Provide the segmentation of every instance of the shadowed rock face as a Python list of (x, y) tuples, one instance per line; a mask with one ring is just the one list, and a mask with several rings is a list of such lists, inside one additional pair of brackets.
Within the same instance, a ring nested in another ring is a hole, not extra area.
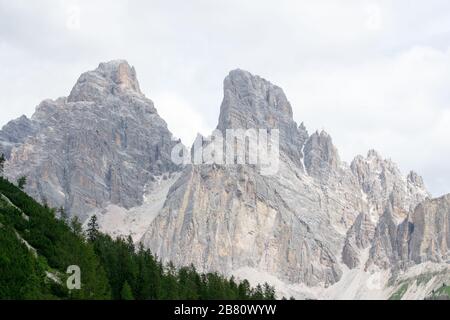
[(450, 195), (445, 196), (437, 199), (429, 199), (424, 201), (417, 206), (402, 223), (397, 225), (391, 214), (386, 217), (383, 222), (377, 228), (377, 234), (373, 242), (373, 246), (371, 254), (371, 262), (385, 269), (394, 267), (403, 268), (429, 261), (437, 263), (448, 263), (450, 259)]
[(361, 213), (356, 219), (354, 223), (347, 233), (345, 244), (343, 250), (342, 259), (345, 264), (351, 269), (358, 267), (362, 263), (365, 261), (360, 261), (360, 251), (365, 249), (371, 246), (373, 238), (375, 234), (375, 224), (369, 215), (365, 213)]
[(37, 124), (32, 121), (25, 116), (19, 118), (10, 122), (4, 126), (0, 132), (0, 153), (2, 153), (8, 158), (10, 157), (12, 149), (17, 146), (23, 143), (28, 137), (33, 136), (37, 132), (38, 128)]
[(69, 212), (84, 219), (92, 209), (104, 207), (108, 202), (127, 208), (139, 205), (142, 201), (144, 186), (153, 176), (177, 170), (170, 160), (171, 150), (174, 142), (165, 122), (159, 117), (152, 101), (146, 98), (140, 91), (134, 68), (130, 67), (127, 62), (119, 60), (101, 64), (96, 70), (85, 73), (80, 77), (68, 98), (44, 101), (37, 108), (31, 120), (21, 118), (10, 123), (1, 131), (0, 138), (14, 144), (14, 148), (8, 153), (9, 159), (6, 166), (6, 175), (12, 179), (25, 174), (28, 178), (27, 191), (37, 199), (55, 207), (63, 206)]
[(445, 196), (437, 199), (425, 201), (418, 206), (409, 219), (411, 226), (410, 233), (409, 259), (417, 264), (425, 261), (442, 262), (450, 262), (450, 195)]

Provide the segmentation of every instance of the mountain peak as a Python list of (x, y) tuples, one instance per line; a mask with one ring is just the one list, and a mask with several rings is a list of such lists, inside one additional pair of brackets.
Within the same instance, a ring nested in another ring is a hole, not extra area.
[(109, 62), (100, 63), (97, 69), (83, 73), (80, 77), (72, 90), (68, 100), (69, 102), (86, 101), (96, 101), (103, 98), (109, 94), (118, 94), (123, 93), (142, 94), (139, 85), (134, 67), (130, 66), (126, 60), (114, 60)]
[(129, 89), (141, 93), (139, 84), (137, 78), (135, 68), (129, 65), (129, 63), (125, 60), (114, 60), (109, 62), (100, 64), (97, 70), (103, 72), (103, 74), (123, 89)]
[(245, 70), (238, 68), (237, 69), (231, 70), (229, 73), (228, 77), (233, 78), (234, 78), (249, 77), (247, 78), (256, 77), (253, 75), (249, 72)]
[(221, 108), (218, 129), (222, 129), (239, 128), (243, 129), (250, 128), (278, 128), (281, 123), (292, 122), (292, 108), (286, 96), (281, 88), (258, 76), (254, 75), (247, 71), (239, 69), (236, 69), (231, 71), (224, 81), (224, 99)]
[(371, 158), (380, 159), (381, 161), (382, 157), (379, 152), (373, 149), (370, 149), (367, 154), (367, 158)]
[(331, 136), (323, 130), (321, 132), (317, 131), (310, 136), (305, 145), (304, 151), (305, 153), (305, 164), (307, 172), (311, 175), (316, 176), (322, 176), (327, 174), (331, 170), (337, 171), (340, 163), (340, 159), (336, 148), (333, 143)]
[(425, 189), (425, 184), (423, 179), (419, 174), (414, 171), (410, 171), (407, 177), (407, 181), (413, 184), (414, 185)]

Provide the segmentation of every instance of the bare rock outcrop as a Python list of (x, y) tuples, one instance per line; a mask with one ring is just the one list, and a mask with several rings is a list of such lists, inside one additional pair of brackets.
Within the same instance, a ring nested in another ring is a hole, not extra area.
[[(228, 164), (209, 164), (177, 166), (171, 160), (171, 152), (176, 143), (151, 101), (142, 94), (134, 69), (126, 61), (119, 60), (100, 64), (98, 68), (81, 75), (68, 97), (43, 101), (31, 119), (24, 117), (9, 123), (0, 132), (0, 152), (7, 154), (5, 173), (12, 181), (25, 174), (28, 178), (27, 191), (35, 198), (54, 207), (63, 206), (67, 212), (85, 219), (92, 212), (101, 213), (104, 226), (112, 235), (121, 235), (125, 231), (141, 237), (140, 242), (164, 261), (171, 261), (177, 266), (195, 265), (200, 271), (217, 271), (229, 276), (242, 270), (271, 275), (287, 283), (326, 288), (338, 283), (346, 274), (362, 272), (373, 269), (401, 270), (423, 262), (444, 263), (449, 261), (450, 196), (431, 200), (421, 177), (413, 171), (404, 177), (396, 165), (372, 150), (365, 156), (357, 156), (350, 165), (342, 161), (330, 135), (323, 131), (309, 135), (304, 124), (296, 125), (289, 101), (281, 88), (260, 77), (243, 70), (232, 70), (224, 82), (224, 94), (217, 129), (225, 135), (228, 129), (278, 129), (280, 134), (279, 165), (275, 174), (263, 176), (256, 165)], [(115, 220), (128, 224), (113, 229)]]
[(375, 223), (369, 215), (365, 213), (361, 213), (357, 218), (352, 226), (347, 233), (345, 244), (343, 249), (342, 258), (343, 262), (351, 269), (357, 268), (360, 264), (366, 261), (360, 261), (361, 251), (371, 246), (373, 239), (375, 235)]
[(383, 205), (391, 201), (396, 193), (402, 195), (394, 199), (398, 207), (408, 208), (418, 203), (410, 203), (411, 199), (418, 199), (422, 196), (417, 194), (419, 187), (406, 190), (406, 180), (395, 166), (371, 152), (368, 159), (360, 158), (351, 167), (341, 161), (330, 136), (324, 132), (309, 136), (303, 123), (299, 126), (293, 121), (291, 106), (282, 90), (264, 79), (241, 70), (235, 70), (224, 80), (224, 98), (217, 128), (222, 131), (229, 129), (280, 129), (280, 166), (276, 175), (262, 176), (253, 166), (231, 165), (222, 166), (216, 165), (190, 166), (186, 168), (181, 179), (172, 188), (160, 213), (155, 219), (142, 239), (142, 243), (165, 261), (171, 261), (178, 265), (188, 265), (192, 263), (202, 271), (219, 271), (228, 275), (242, 268), (249, 268), (273, 275), (289, 283), (303, 283), (309, 286), (329, 286), (339, 281), (342, 275), (341, 258), (352, 268), (359, 264), (359, 250), (370, 246), (375, 233), (375, 227), (384, 209)]
[(27, 190), (33, 197), (54, 207), (64, 207), (67, 212), (85, 218), (92, 210), (103, 207), (110, 203), (127, 208), (141, 205), (145, 185), (153, 176), (179, 169), (172, 163), (170, 156), (174, 142), (165, 122), (160, 118), (152, 102), (141, 93), (135, 71), (126, 61), (119, 60), (100, 64), (96, 70), (85, 73), (80, 77), (68, 98), (62, 98), (42, 102), (31, 119), (21, 118), (6, 125), (1, 132), (0, 137), (7, 137), (9, 142), (15, 144), (8, 154), (5, 172), (13, 181), (19, 176), (26, 175), (28, 179)]
[(420, 204), (413, 212), (408, 221), (411, 226), (411, 233), (409, 243), (409, 260), (417, 264), (425, 261), (440, 262), (450, 262), (450, 194), (437, 199), (428, 200)]

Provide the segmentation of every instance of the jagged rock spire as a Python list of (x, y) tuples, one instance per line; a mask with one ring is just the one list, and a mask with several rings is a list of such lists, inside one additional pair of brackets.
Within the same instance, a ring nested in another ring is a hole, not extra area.
[(267, 128), (275, 128), (292, 121), (292, 109), (282, 89), (266, 80), (260, 77), (243, 70), (237, 69), (230, 72), (224, 81), (224, 99), (221, 108), (218, 127), (219, 130), (226, 129), (237, 128), (241, 129), (262, 127)]
[(86, 72), (81, 75), (68, 98), (68, 102), (87, 101), (99, 101), (107, 95), (111, 93), (116, 94), (121, 93), (142, 94), (140, 88), (135, 69), (129, 65), (127, 61), (123, 60), (114, 60), (106, 63), (101, 63), (96, 70)]
[(319, 132), (317, 130), (308, 140), (305, 145), (304, 151), (305, 155), (305, 166), (307, 171), (310, 175), (319, 177), (324, 175), (328, 173), (332, 170), (336, 171), (340, 163), (340, 159), (337, 150), (333, 144), (332, 139), (330, 135), (324, 131)]
[[(171, 159), (171, 153), (174, 142), (165, 122), (158, 115), (152, 101), (148, 99), (141, 93), (135, 70), (125, 60), (117, 60), (100, 64), (97, 69), (82, 74), (73, 89), (69, 97), (43, 101), (37, 108), (31, 120), (20, 118), (0, 133), (0, 137), (11, 132), (20, 132), (24, 135), (16, 135), (19, 143), (13, 150), (5, 171), (10, 180), (16, 180), (18, 176), (26, 175), (28, 179), (27, 192), (40, 201), (45, 201), (52, 207), (65, 207), (66, 212), (85, 218), (89, 212), (113, 204), (128, 208), (138, 205), (143, 201), (144, 187), (152, 177), (178, 170)], [(31, 137), (23, 139), (26, 133), (30, 132)], [(6, 140), (11, 144), (12, 139)]]
[(243, 70), (237, 69), (230, 72), (224, 81), (224, 98), (221, 106), (219, 120), (217, 128), (223, 132), (229, 129), (278, 129), (280, 134), (280, 150), (288, 157), (300, 167), (303, 167), (302, 162), (303, 155), (301, 150), (308, 136), (307, 129), (301, 126), (299, 128), (293, 119), (292, 108), (285, 94), (281, 88), (260, 77)]

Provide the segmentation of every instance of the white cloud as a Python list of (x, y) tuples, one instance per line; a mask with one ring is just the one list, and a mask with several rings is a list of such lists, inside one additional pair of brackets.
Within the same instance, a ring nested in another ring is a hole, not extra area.
[(262, 76), (283, 87), (295, 110), (296, 121), (304, 121), (310, 130), (324, 128), (331, 133), (345, 160), (350, 160), (355, 153), (365, 153), (367, 148), (376, 148), (399, 163), (403, 169), (414, 169), (425, 176), (426, 182), (436, 195), (450, 190), (449, 145), (445, 140), (450, 134), (448, 115), (450, 97), (449, 86), (450, 3), (445, 0), (355, 0), (337, 1), (333, 0), (305, 1), (281, 0), (276, 2), (261, 0), (244, 1), (234, 0), (151, 1), (67, 0), (14, 1), (0, 0), (0, 58), (3, 63), (0, 81), (0, 124), (25, 113), (31, 115), (35, 106), (43, 99), (67, 95), (81, 72), (95, 68), (99, 62), (123, 57), (136, 67), (143, 91), (151, 98), (171, 129), (188, 144), (197, 131), (207, 134), (216, 125), (222, 93), (222, 81), (230, 69), (242, 68)]
[(207, 136), (212, 132), (213, 127), (208, 127), (204, 122), (202, 116), (185, 101), (175, 93), (167, 92), (163, 92), (153, 98), (159, 114), (168, 124), (169, 130), (173, 133), (174, 137), (181, 138), (182, 142), (189, 148), (193, 143), (198, 133)]
[[(309, 128), (325, 127), (332, 135), (345, 160), (350, 161), (356, 153), (364, 153), (372, 147), (398, 162), (404, 170), (413, 169), (426, 175), (428, 184), (436, 194), (448, 191), (449, 184), (436, 186), (432, 176), (446, 175), (446, 180), (450, 182), (450, 173), (447, 177), (444, 165), (450, 161), (450, 144), (447, 138), (450, 133), (448, 118), (450, 110), (450, 96), (447, 89), (450, 83), (450, 50), (441, 51), (428, 47), (415, 47), (390, 57), (348, 67), (323, 65), (313, 66), (300, 74), (293, 76), (286, 87), (294, 106), (295, 119), (304, 120)], [(442, 165), (434, 173), (435, 164), (437, 158)]]

